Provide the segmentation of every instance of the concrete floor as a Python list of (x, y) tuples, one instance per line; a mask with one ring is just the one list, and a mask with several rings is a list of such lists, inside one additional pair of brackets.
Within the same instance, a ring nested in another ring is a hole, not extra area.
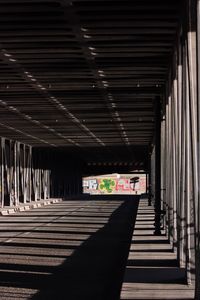
[(70, 200), (4, 216), (0, 216), (0, 299), (17, 300), (22, 299), (43, 300), (47, 299), (52, 300), (62, 299), (73, 300), (116, 300), (121, 299), (125, 300), (136, 299), (193, 299), (193, 287), (185, 284), (184, 279), (185, 272), (178, 267), (175, 255), (172, 251), (171, 247), (164, 235), (157, 237), (153, 235), (154, 212), (152, 207), (148, 207), (146, 199), (140, 200), (139, 209), (137, 197), (114, 197), (108, 198), (104, 196), (100, 201), (99, 197), (88, 200)]
[(154, 210), (152, 206), (148, 207), (148, 202), (145, 198), (140, 200), (137, 216), (127, 263), (121, 294), (121, 300), (157, 299), (161, 300), (168, 299), (174, 300), (179, 299), (185, 300), (194, 299), (194, 287), (191, 285), (187, 285), (185, 281), (185, 270), (178, 267), (178, 263), (176, 259), (176, 254), (172, 252), (172, 247), (169, 243), (165, 235), (157, 236), (154, 235)]
[(9, 299), (15, 300), (20, 299), (36, 299), (99, 300), (113, 300), (119, 299), (122, 282), (136, 216), (138, 203), (137, 198), (125, 197), (116, 198), (90, 201), (80, 200), (67, 201), (5, 216), (0, 216), (0, 300)]

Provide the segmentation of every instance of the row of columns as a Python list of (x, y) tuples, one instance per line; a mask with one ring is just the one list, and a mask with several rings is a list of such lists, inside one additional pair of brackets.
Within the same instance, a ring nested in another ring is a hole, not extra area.
[(32, 150), (30, 146), (14, 141), (3, 138), (0, 138), (0, 204), (1, 208), (8, 206), (16, 206), (21, 203), (25, 203), (49, 198), (50, 196), (50, 170), (39, 167), (40, 166), (33, 162), (37, 162), (37, 157), (33, 161)]
[(155, 113), (156, 117), (155, 132), (155, 162), (155, 171), (151, 180), (155, 180), (154, 195), (155, 217), (155, 234), (161, 234), (161, 217), (166, 210), (164, 218), (164, 227), (175, 252), (180, 266), (186, 270), (188, 284), (195, 283), (195, 299), (200, 299), (200, 143), (200, 105), (199, 101), (200, 87), (200, 0), (185, 0), (182, 18), (183, 23), (181, 24), (172, 61), (172, 67), (170, 72), (166, 89), (166, 93), (164, 97), (155, 99)]
[(49, 149), (33, 148), (28, 145), (1, 137), (0, 140), (0, 207), (3, 208), (9, 206), (17, 206), (20, 204), (24, 204), (32, 201), (45, 200), (51, 197), (58, 198), (66, 198), (70, 196), (77, 195), (82, 193), (82, 163), (75, 157), (69, 156), (63, 151)]

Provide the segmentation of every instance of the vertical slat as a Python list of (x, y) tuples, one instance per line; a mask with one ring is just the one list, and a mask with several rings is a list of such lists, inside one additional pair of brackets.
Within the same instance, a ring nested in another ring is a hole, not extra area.
[(148, 170), (149, 168), (148, 172), (149, 170), (148, 175), (148, 192), (149, 190), (148, 199), (148, 205), (151, 206), (152, 202), (152, 181), (151, 166), (151, 146), (149, 146), (148, 161)]
[(183, 51), (182, 59), (182, 83), (181, 87), (182, 91), (182, 97), (181, 99), (182, 103), (182, 107), (181, 116), (182, 114), (181, 123), (181, 129), (182, 127), (181, 136), (181, 160), (180, 179), (180, 183), (181, 187), (180, 194), (180, 219), (181, 217), (180, 224), (180, 266), (185, 267), (186, 263), (185, 243), (186, 231), (186, 223), (185, 212), (186, 192), (186, 188), (185, 190), (186, 184), (186, 69), (185, 62), (183, 59), (186, 55), (185, 54), (185, 46), (183, 43), (182, 53)]
[(22, 172), (23, 176), (23, 193), (24, 203), (28, 202), (27, 201), (27, 193), (26, 178), (27, 167), (26, 152), (26, 147), (27, 146), (23, 145), (23, 168)]
[(169, 220), (170, 222), (170, 217), (169, 196), (169, 166), (170, 168), (169, 161), (169, 104), (168, 89), (166, 89), (166, 93), (167, 101), (165, 110), (166, 118), (165, 138), (166, 140), (166, 166), (165, 175), (166, 181), (165, 179), (166, 185), (166, 218), (167, 234), (169, 240), (170, 238), (170, 233), (169, 226), (170, 228)]
[[(196, 260), (196, 271), (199, 267), (199, 261), (198, 238), (198, 220), (199, 216), (198, 213), (199, 197), (198, 176), (199, 178), (198, 169), (198, 133), (197, 129), (198, 125), (198, 116), (197, 93), (197, 42), (196, 44), (197, 36), (196, 32), (197, 30), (196, 18), (197, 4), (197, 0), (188, 0), (188, 21), (187, 44), (187, 61), (188, 69), (187, 67), (188, 85), (188, 90), (190, 121), (191, 150), (191, 158), (192, 162), (191, 166), (192, 184), (192, 194), (191, 192), (192, 199), (190, 211), (192, 212), (191, 219), (191, 223), (193, 224), (190, 238), (191, 240), (192, 256), (195, 256)], [(197, 274), (196, 281), (199, 280), (198, 276)], [(194, 267), (191, 262), (190, 261), (191, 267)], [(193, 252), (195, 248), (195, 254)]]
[(155, 231), (155, 235), (160, 235), (161, 233), (161, 177), (161, 164), (160, 160), (161, 146), (161, 108), (160, 97), (157, 97), (155, 101), (155, 114), (156, 118), (155, 125)]
[(197, 93), (197, 107), (198, 117), (197, 115), (198, 121), (198, 129), (197, 127), (198, 134), (197, 138), (198, 144), (198, 196), (197, 213), (197, 217), (196, 224), (197, 228), (196, 229), (197, 233), (196, 238), (196, 274), (195, 295), (195, 299), (200, 299), (200, 156), (199, 158), (200, 152), (200, 95), (199, 97), (200, 89), (200, 0), (198, 0), (197, 3), (197, 59), (197, 76), (198, 74), (197, 81), (197, 88), (198, 86)]
[(174, 74), (174, 78), (172, 86), (173, 86), (172, 91), (171, 111), (171, 115), (172, 131), (171, 143), (172, 163), (171, 161), (172, 167), (171, 174), (172, 174), (171, 178), (172, 182), (171, 187), (172, 187), (171, 191), (171, 195), (173, 200), (172, 204), (173, 210), (173, 244), (174, 250), (176, 250), (177, 240), (177, 175), (177, 167), (177, 138), (177, 89), (177, 83), (176, 74)]
[(32, 178), (31, 174), (32, 162), (32, 148), (33, 147), (29, 146), (29, 159), (28, 172), (29, 176), (28, 177), (28, 184), (29, 188), (28, 193), (28, 201), (31, 202), (32, 198), (31, 200), (32, 196)]
[(1, 206), (3, 209), (4, 205), (4, 192), (5, 194), (4, 187), (4, 151), (3, 153), (5, 146), (5, 139), (1, 137)]
[(29, 159), (28, 146), (24, 146), (24, 162), (25, 160), (24, 167), (24, 200), (26, 203), (28, 199), (29, 189), (28, 175), (29, 167)]
[(192, 185), (193, 179), (191, 178), (192, 172), (192, 165), (191, 161), (192, 157), (191, 136), (191, 126), (190, 103), (189, 86), (188, 69), (187, 54), (187, 50), (186, 52), (186, 202), (185, 206), (186, 212), (185, 211), (186, 219), (186, 259), (187, 267), (186, 265), (188, 283), (191, 283), (191, 225), (192, 227), (191, 220), (191, 200), (193, 197)]
[(183, 70), (182, 61), (182, 40), (181, 36), (182, 34), (182, 30), (178, 39), (178, 49), (177, 51), (178, 55), (178, 59), (177, 64), (178, 62), (177, 71), (177, 78), (178, 82), (177, 89), (177, 98), (178, 96), (177, 106), (178, 112), (177, 110), (178, 125), (177, 123), (178, 131), (178, 144), (177, 153), (178, 159), (177, 180), (178, 184), (177, 199), (178, 221), (177, 219), (177, 232), (178, 248), (177, 255), (178, 261), (182, 264), (182, 260), (183, 252), (182, 254), (183, 249), (181, 232), (182, 228), (182, 217), (183, 219), (182, 210), (182, 203), (183, 199), (182, 188), (182, 162), (183, 164), (182, 157), (183, 141), (182, 137), (183, 137), (182, 133), (184, 124), (182, 123), (183, 117), (182, 113), (183, 111), (183, 95), (182, 74)]
[[(165, 115), (162, 116), (161, 129), (161, 209), (163, 213), (165, 213), (166, 209), (166, 178), (165, 174), (166, 166), (166, 122)], [(162, 222), (163, 230), (165, 227), (165, 215), (166, 214), (162, 214)], [(165, 106), (165, 103), (164, 104)]]
[(169, 118), (168, 123), (169, 121), (168, 128), (168, 161), (169, 165), (168, 176), (169, 180), (168, 185), (168, 193), (169, 213), (168, 211), (169, 219), (169, 239), (172, 244), (173, 242), (173, 199), (172, 195), (173, 196), (171, 192), (173, 188), (172, 185), (172, 144), (172, 98), (170, 94), (169, 99), (168, 118)]

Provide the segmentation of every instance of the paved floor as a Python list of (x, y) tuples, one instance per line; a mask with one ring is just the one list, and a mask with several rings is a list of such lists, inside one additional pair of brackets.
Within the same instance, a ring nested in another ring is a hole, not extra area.
[(9, 299), (15, 300), (20, 299), (38, 299), (97, 300), (114, 300), (119, 299), (121, 286), (131, 240), (134, 224), (136, 217), (138, 201), (132, 198), (124, 197), (120, 199), (88, 201), (67, 201), (6, 216), (0, 216), (0, 300)]
[(146, 199), (141, 199), (139, 206), (129, 254), (121, 294), (121, 299), (125, 300), (144, 299), (157, 299), (161, 300), (166, 299), (180, 299), (185, 300), (194, 299), (193, 286), (189, 286), (185, 284), (185, 270), (178, 268), (176, 256), (172, 251), (172, 249), (165, 236), (154, 236), (154, 214), (153, 207), (149, 207)]

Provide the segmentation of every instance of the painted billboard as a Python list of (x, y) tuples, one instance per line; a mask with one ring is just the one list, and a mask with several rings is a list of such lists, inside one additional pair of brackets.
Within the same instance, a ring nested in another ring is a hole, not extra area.
[(83, 178), (83, 191), (84, 193), (95, 194), (141, 194), (146, 192), (146, 175), (144, 174), (120, 174), (112, 174), (110, 175), (99, 176), (93, 177), (89, 177)]

